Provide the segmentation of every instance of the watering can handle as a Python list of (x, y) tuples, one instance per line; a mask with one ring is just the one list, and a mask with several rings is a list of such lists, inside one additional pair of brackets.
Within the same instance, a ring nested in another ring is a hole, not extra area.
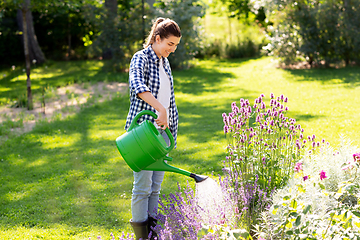
[[(156, 120), (157, 116), (154, 112), (153, 112), (149, 110), (143, 110), (136, 115), (132, 121), (132, 122), (129, 127), (128, 131), (132, 130), (137, 124), (138, 126), (137, 122), (140, 117), (144, 115), (149, 115), (155, 118)], [(171, 151), (174, 147), (175, 146), (175, 142), (173, 137), (169, 129), (167, 128), (166, 127), (165, 131), (168, 137), (169, 137), (170, 143), (170, 147), (169, 145), (166, 149), (167, 151)]]

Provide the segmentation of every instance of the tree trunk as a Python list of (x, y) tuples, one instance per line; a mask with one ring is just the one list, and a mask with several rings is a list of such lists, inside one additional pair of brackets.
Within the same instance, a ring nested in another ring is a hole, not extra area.
[[(28, 10), (26, 12), (26, 18), (27, 26), (26, 24), (28, 38), (29, 48), (29, 56), (31, 60), (32, 60), (36, 59), (36, 63), (42, 64), (41, 63), (45, 62), (46, 59), (38, 43), (34, 28), (32, 15), (31, 11), (28, 6)], [(24, 12), (24, 8), (20, 10), (18, 10), (17, 18), (18, 18), (19, 27), (20, 31), (21, 31), (25, 32), (23, 27), (24, 25), (23, 21), (24, 15), (23, 17)], [(30, 7), (30, 0), (25, 0), (26, 3), (22, 6), (24, 6), (28, 3)]]
[(71, 20), (69, 16), (68, 22), (69, 20), (68, 25), (68, 30), (67, 35), (68, 43), (68, 47), (66, 56), (66, 60), (70, 60), (71, 54)]
[(28, 21), (27, 16), (27, 12), (29, 11), (30, 1), (31, 0), (25, 0), (21, 10), (22, 12), (23, 33), (24, 51), (26, 65), (27, 83), (27, 107), (28, 111), (33, 109), (33, 105), (31, 88), (30, 69), (30, 65), (29, 46), (28, 36), (27, 21)]
[(103, 49), (103, 59), (112, 59), (114, 55), (114, 53), (113, 44), (114, 40), (108, 37), (113, 38), (114, 34), (115, 36), (117, 35), (113, 33), (117, 30), (116, 29), (114, 25), (115, 23), (115, 19), (117, 15), (117, 0), (105, 0), (105, 5), (107, 16), (106, 14), (105, 25), (106, 23), (108, 29), (104, 30), (103, 34), (105, 34), (104, 38), (110, 42), (110, 46)]

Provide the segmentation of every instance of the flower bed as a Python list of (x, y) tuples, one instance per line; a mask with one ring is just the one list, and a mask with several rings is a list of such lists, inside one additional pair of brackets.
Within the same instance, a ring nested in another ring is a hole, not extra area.
[[(345, 140), (337, 152), (325, 140), (317, 141), (315, 134), (305, 138), (301, 125), (296, 123), (296, 119), (286, 117), (288, 98), (282, 95), (276, 98), (272, 93), (268, 107), (262, 98), (266, 97), (262, 93), (252, 106), (248, 100), (240, 99), (240, 106), (235, 103), (231, 104), (232, 112), (223, 115), (224, 131), (229, 142), (226, 148), (227, 154), (224, 164), (224, 173), (216, 183), (211, 179), (204, 181), (211, 185), (203, 189), (205, 183), (198, 184), (195, 193), (189, 185), (168, 196), (162, 196), (160, 200), (160, 211), (157, 217), (159, 223), (156, 227), (158, 239), (165, 240), (228, 239), (256, 239), (260, 240), (291, 239), (360, 239), (360, 181), (357, 175), (360, 167), (360, 151)], [(121, 237), (122, 240), (133, 239)]]

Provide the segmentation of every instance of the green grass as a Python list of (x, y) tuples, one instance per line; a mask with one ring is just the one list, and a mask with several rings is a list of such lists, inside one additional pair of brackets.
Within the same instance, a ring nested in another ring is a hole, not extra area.
[[(131, 170), (125, 165), (115, 145), (115, 139), (125, 132), (124, 126), (129, 104), (128, 96), (124, 96), (83, 109), (80, 113), (62, 120), (58, 119), (50, 123), (41, 122), (33, 131), (20, 136), (11, 138), (0, 146), (0, 235), (5, 239), (86, 239), (100, 235), (104, 238), (109, 236), (112, 231), (117, 237), (121, 231), (130, 232), (130, 200), (133, 177)], [(335, 146), (341, 141), (339, 135), (343, 134), (353, 140), (355, 145), (360, 146), (358, 135), (360, 128), (360, 69), (352, 67), (342, 69), (284, 70), (275, 68), (269, 58), (226, 61), (207, 60), (195, 62), (195, 67), (185, 71), (174, 71), (176, 97), (180, 118), (178, 148), (169, 153), (173, 160), (172, 165), (203, 175), (220, 174), (226, 141), (222, 131), (223, 124), (221, 114), (231, 110), (230, 104), (242, 98), (248, 98), (251, 102), (263, 92), (266, 96), (267, 103), (271, 92), (277, 95), (283, 94), (289, 97), (289, 116), (296, 118), (305, 129), (306, 134), (316, 134), (318, 138), (324, 138)], [(162, 193), (167, 194), (177, 190), (177, 181), (184, 185), (188, 181), (194, 185), (191, 179), (179, 174), (166, 173)], [(72, 81), (71, 77), (63, 81), (60, 76), (71, 76), (60, 62), (61, 71), (58, 76), (47, 76), (47, 83), (55, 85)], [(90, 71), (78, 70), (76, 77), (80, 79), (88, 77)], [(74, 64), (85, 64), (84, 68), (99, 64), (99, 62), (75, 62)], [(0, 98), (11, 90), (0, 90)], [(57, 69), (57, 63), (53, 63), (52, 69)], [(39, 79), (45, 79), (39, 72)]]

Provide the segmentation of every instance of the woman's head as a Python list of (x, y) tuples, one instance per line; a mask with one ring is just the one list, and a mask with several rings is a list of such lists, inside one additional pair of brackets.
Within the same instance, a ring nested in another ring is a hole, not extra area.
[[(168, 39), (172, 37), (178, 38), (179, 42), (181, 37), (181, 32), (179, 27), (177, 23), (174, 21), (170, 19), (161, 18), (157, 18), (153, 25), (150, 33), (144, 45), (144, 49), (150, 45), (158, 42), (157, 40), (163, 41), (164, 39)], [(176, 44), (176, 38), (175, 43), (177, 46), (178, 42)]]

